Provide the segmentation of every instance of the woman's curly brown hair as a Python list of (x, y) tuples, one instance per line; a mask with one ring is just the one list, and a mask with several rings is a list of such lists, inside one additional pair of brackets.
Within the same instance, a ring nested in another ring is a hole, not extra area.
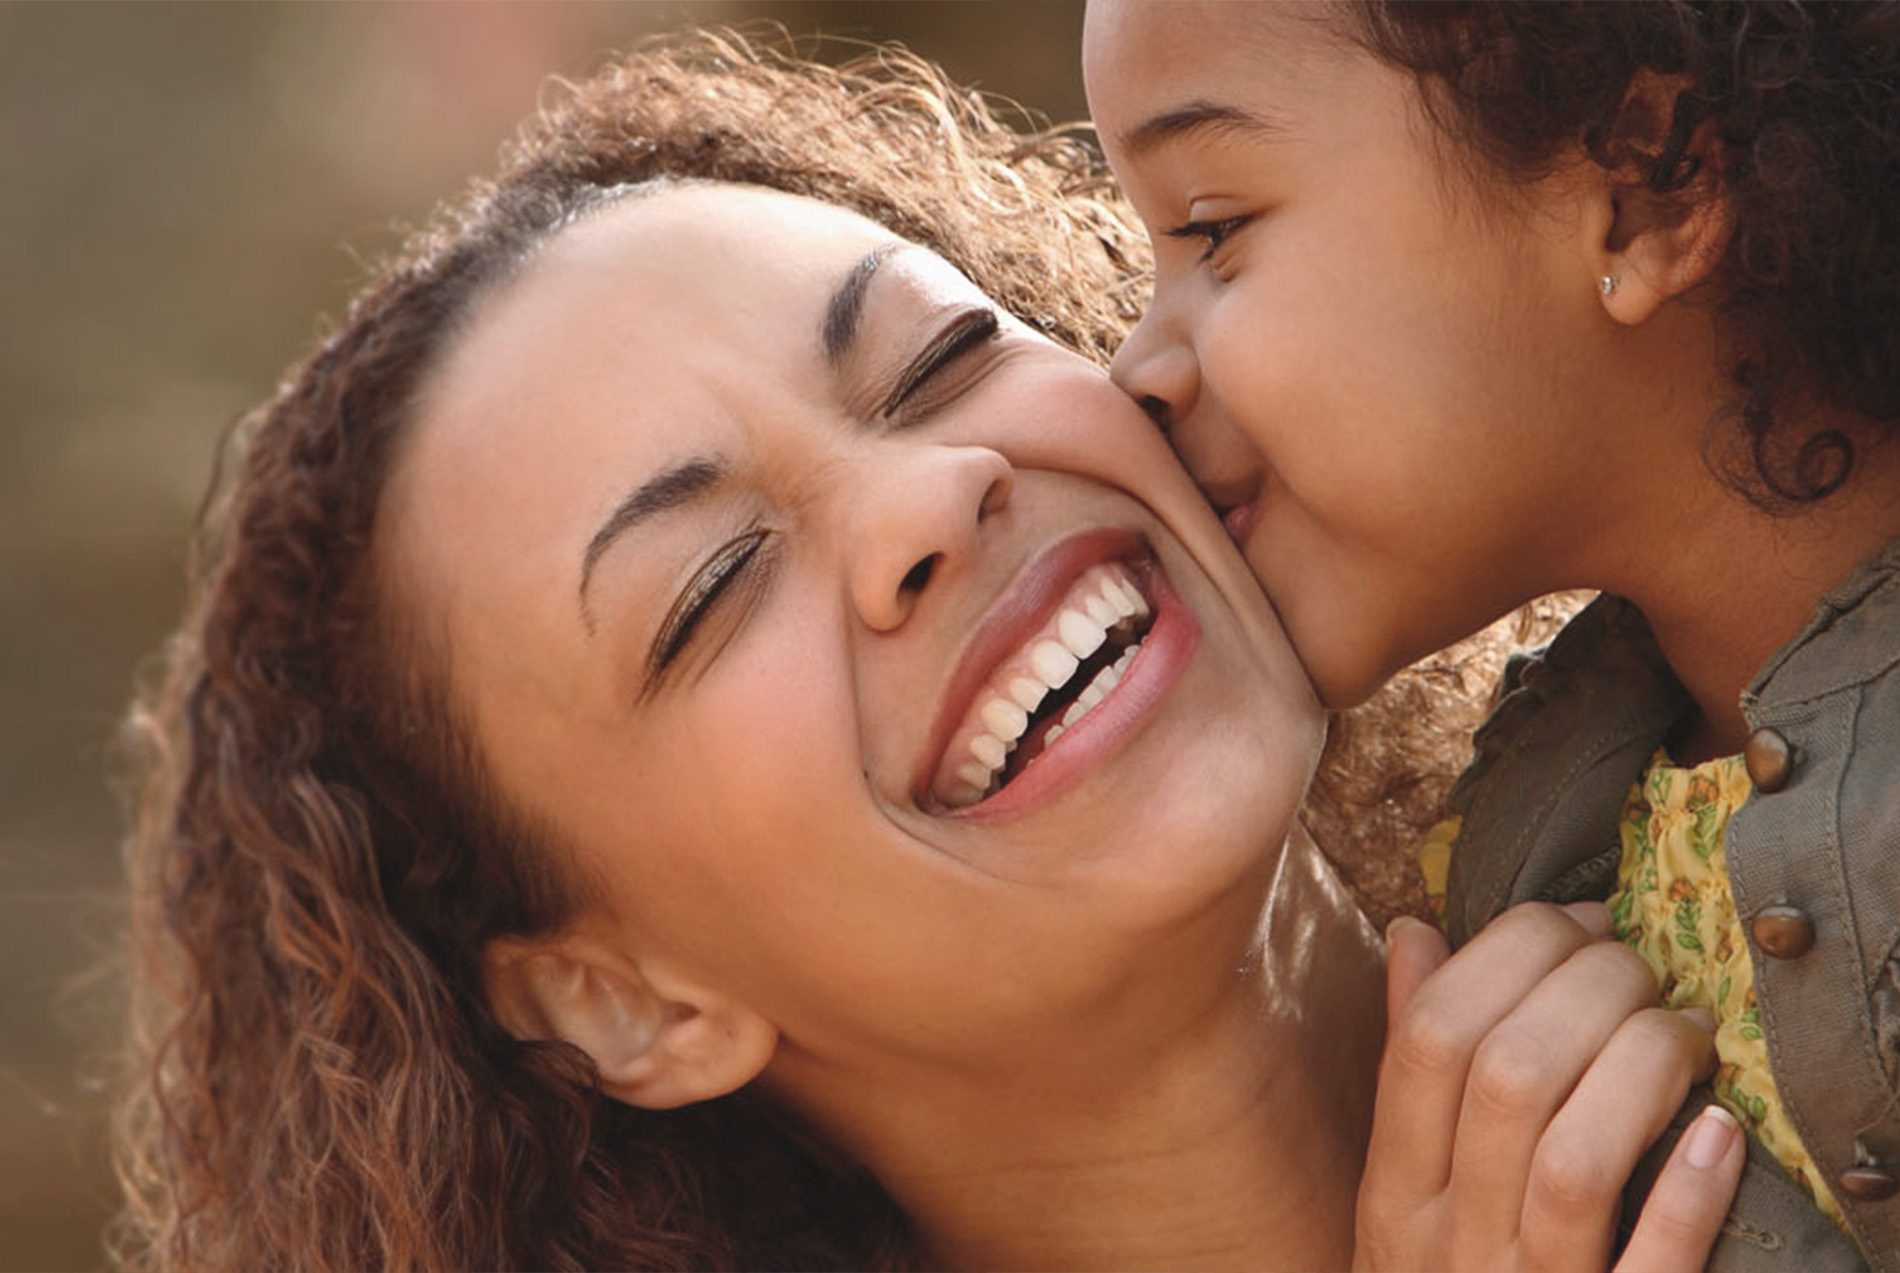
[[(482, 995), (478, 954), (494, 936), (549, 931), (573, 913), (580, 883), (557, 875), (547, 833), (499, 797), (457, 716), (442, 650), (389, 603), (375, 552), (378, 506), (423, 386), (474, 303), (558, 229), (631, 182), (710, 179), (774, 187), (853, 209), (944, 255), (991, 295), (1058, 341), (1103, 362), (1131, 323), (1148, 256), (1138, 225), (1106, 188), (1096, 156), (1065, 130), (1020, 131), (918, 58), (886, 49), (830, 70), (723, 33), (658, 41), (612, 64), (529, 124), (495, 175), (446, 208), (367, 284), (338, 328), (240, 428), (229, 482), (214, 479), (194, 556), (192, 599), (163, 671), (127, 723), (144, 771), (130, 843), (135, 1083), (122, 1109), (118, 1156), (129, 1199), (117, 1253), (130, 1266), (248, 1270), (891, 1267), (906, 1260), (903, 1220), (876, 1185), (787, 1116), (745, 1093), (676, 1112), (637, 1111), (603, 1096), (578, 1050), (514, 1041), (492, 1018)], [(1426, 765), (1448, 780), (1451, 758)]]
[(897, 1260), (900, 1225), (883, 1195), (783, 1118), (743, 1096), (676, 1113), (639, 1112), (599, 1096), (584, 1058), (564, 1046), (516, 1044), (482, 1003), (476, 955), (492, 936), (548, 930), (570, 913), (572, 882), (549, 876), (546, 836), (498, 798), (458, 721), (429, 634), (404, 629), (383, 597), (373, 550), (379, 499), (421, 386), (476, 298), (609, 188), (666, 177), (770, 185), (854, 209), (939, 252), (1052, 337), (1101, 360), (1122, 334), (1134, 304), (1123, 262), (1141, 257), (1140, 232), (1091, 193), (1102, 186), (1092, 153), (1065, 132), (1021, 133), (918, 59), (884, 50), (837, 71), (710, 35), (650, 45), (569, 91), (506, 151), (499, 173), (444, 210), (363, 290), (339, 328), (243, 426), (234, 481), (203, 519), (191, 603), (165, 672), (130, 720), (147, 773), (130, 844), (141, 1083), (126, 1107), (120, 1153), (131, 1206), (120, 1244), (127, 1262), (208, 1269), (869, 1267)]
[[(1508, 176), (1535, 177), (1578, 143), (1605, 168), (1638, 162), (1653, 193), (1687, 203), (1719, 193), (1728, 200), (1734, 229), (1714, 281), (1733, 391), (1731, 408), (1711, 438), (1714, 468), (1765, 509), (1789, 510), (1825, 498), (1849, 480), (1857, 441), (1842, 429), (1809, 427), (1813, 407), (1824, 406), (1865, 418), (1881, 442), (1900, 430), (1900, 4), (1810, 0), (1546, 0), (1532, 5), (1511, 0), (1375, 0), (1354, 10), (1358, 35), (1375, 54), (1422, 77), (1441, 123)], [(1667, 128), (1656, 144), (1631, 152), (1621, 118), (1629, 90), (1646, 71), (1679, 88)], [(1698, 166), (1690, 145), (1703, 127), (1712, 128), (1720, 163)]]

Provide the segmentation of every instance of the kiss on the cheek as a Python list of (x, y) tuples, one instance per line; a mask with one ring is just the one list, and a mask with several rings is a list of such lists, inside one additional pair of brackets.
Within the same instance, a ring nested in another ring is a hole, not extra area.
[[(164, 734), (130, 851), (140, 921), (131, 1158), (152, 1165), (141, 1221), (160, 1262), (189, 1267), (1244, 1268), (1607, 1266), (1627, 1175), (1709, 1056), (1702, 1023), (1658, 1006), (1653, 978), (1596, 905), (1516, 907), (1454, 955), (1421, 924), (1381, 939), (1327, 858), (1396, 816), (1389, 796), (1448, 780), (1448, 753), (1325, 746), (1327, 693), (1444, 619), (1333, 625), (1376, 597), (1367, 562), (1281, 515), (1329, 488), (1327, 470), (1197, 447), (1223, 436), (1211, 351), (1199, 380), (1129, 396), (1107, 371), (1146, 260), (1137, 223), (1086, 152), (1059, 136), (1022, 137), (930, 66), (892, 49), (842, 70), (696, 35), (621, 58), (532, 123), (499, 169), (414, 239), (255, 417), (226, 497), (208, 503), (211, 558), (142, 726)], [(1732, 1121), (1701, 1119), (1635, 1219), (1634, 1257), (1684, 1265), (1710, 1241), (1742, 1153)], [(1182, 294), (1244, 287), (1276, 228), (1312, 249), (1290, 192), (1273, 212), (1195, 205), (1159, 259), (1156, 333)], [(1337, 430), (1338, 464), (1367, 468), (1349, 397), (1388, 390), (1337, 336), (1352, 314), (1312, 310), (1305, 356), (1342, 359), (1331, 376), (1272, 370), (1287, 418)], [(1279, 70), (1335, 74), (1338, 115), (1367, 130), (1346, 162), (1410, 164), (1372, 126), (1410, 101), (1369, 54), (1345, 43), (1301, 45)], [(1372, 796), (1315, 810), (1314, 770), (1354, 770)], [(1356, 530), (1412, 514), (1372, 469)], [(1294, 308), (1330, 286), (1368, 315), (1356, 278), (1291, 278)], [(1284, 564), (1286, 595), (1264, 593), (1235, 540)], [(1258, 483), (1219, 518), (1193, 479)], [(1484, 314), (1467, 296), (1431, 321), (1474, 334)], [(1271, 118), (1289, 145), (1309, 126), (1289, 102)], [(1165, 252), (1195, 238), (1193, 270)]]
[[(1881, 6), (1643, 2), (1616, 6), (1091, 2), (1083, 46), (1091, 111), (1109, 161), (1149, 231), (1155, 258), (1153, 303), (1114, 360), (1115, 379), (1159, 421), (1269, 592), (1324, 701), (1356, 705), (1405, 667), (1552, 593), (1605, 593), (1498, 689), (1499, 705), (1429, 842), (1449, 936), (1462, 943), (1515, 901), (1605, 899), (1671, 1005), (1715, 1021), (1721, 1074), (1681, 1112), (1715, 1101), (1778, 1163), (1746, 1175), (1711, 1268), (1756, 1267), (1755, 1233), (1790, 1270), (1900, 1261), (1900, 1116), (1890, 1091), (1900, 1054), (1883, 1044), (1844, 1064), (1833, 1040), (1887, 1038), (1867, 973), (1900, 938), (1900, 905), (1887, 866), (1900, 842), (1894, 744), (1858, 725), (1900, 693), (1887, 685), (1900, 654), (1900, 387), (1900, 231), (1890, 209), (1900, 170), (1900, 24)], [(1787, 923), (1803, 934), (1793, 963), (1776, 936)], [(1821, 932), (1875, 934), (1857, 953)]]

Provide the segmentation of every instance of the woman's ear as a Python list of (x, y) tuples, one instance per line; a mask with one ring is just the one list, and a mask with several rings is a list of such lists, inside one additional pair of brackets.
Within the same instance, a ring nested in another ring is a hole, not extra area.
[(1649, 185), (1651, 157), (1665, 145), (1680, 83), (1646, 70), (1633, 79), (1609, 145), (1612, 153), (1632, 156), (1603, 175), (1603, 230), (1598, 288), (1605, 309), (1619, 324), (1634, 325), (1644, 322), (1665, 302), (1680, 296), (1709, 278), (1726, 251), (1732, 227), (1732, 210), (1723, 179), (1721, 147), (1712, 120), (1697, 126), (1682, 157), (1684, 176), (1676, 190), (1659, 193)]
[(505, 1029), (521, 1040), (562, 1040), (591, 1056), (607, 1093), (633, 1106), (655, 1109), (673, 1108), (731, 1093), (761, 1073), (776, 1051), (777, 1029), (750, 1008), (657, 966), (644, 967), (596, 938), (565, 935), (541, 939), (502, 938), (490, 942), (483, 955), (485, 988), (490, 1006)]

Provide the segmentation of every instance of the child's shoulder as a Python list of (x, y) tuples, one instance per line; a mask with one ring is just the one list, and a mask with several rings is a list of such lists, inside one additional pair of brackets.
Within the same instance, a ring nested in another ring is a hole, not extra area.
[(1461, 642), (1406, 668), (1364, 704), (1337, 716), (1301, 817), (1369, 915), (1380, 926), (1396, 914), (1430, 915), (1429, 883), (1420, 876), (1417, 850), (1422, 836), (1444, 816), (1447, 791), (1472, 758), (1472, 734), (1494, 708), (1509, 661), (1546, 645), (1595, 595), (1578, 592), (1543, 597)]

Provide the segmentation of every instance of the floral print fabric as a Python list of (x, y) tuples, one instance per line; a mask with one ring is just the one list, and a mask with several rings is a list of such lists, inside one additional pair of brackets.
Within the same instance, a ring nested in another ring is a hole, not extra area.
[(1629, 791), (1619, 823), (1622, 852), (1617, 889), (1608, 900), (1616, 935), (1646, 960), (1658, 978), (1666, 1005), (1676, 1008), (1702, 1006), (1715, 1016), (1719, 1068), (1712, 1085), (1716, 1097), (1784, 1166), (1835, 1223), (1844, 1227), (1843, 1215), (1797, 1135), (1777, 1095), (1756, 1005), (1752, 962), (1730, 892), (1722, 842), (1727, 822), (1752, 791), (1741, 756), (1724, 757), (1688, 769), (1672, 765), (1666, 752), (1658, 751), (1644, 777)]

